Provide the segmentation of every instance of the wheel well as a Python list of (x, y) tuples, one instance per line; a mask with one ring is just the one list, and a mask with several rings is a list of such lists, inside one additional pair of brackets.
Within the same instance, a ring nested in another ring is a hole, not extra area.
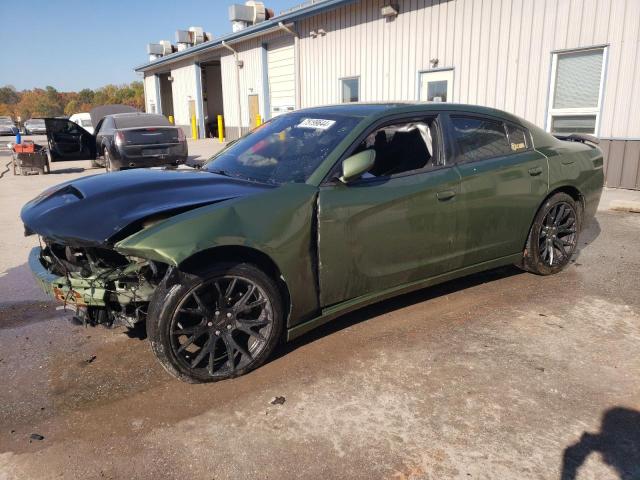
[(283, 303), (284, 311), (287, 312), (287, 318), (290, 310), (290, 296), (288, 288), (276, 263), (266, 254), (254, 248), (243, 246), (221, 246), (205, 250), (197, 253), (183, 261), (179, 266), (179, 270), (190, 273), (195, 273), (200, 265), (207, 264), (211, 264), (217, 262), (238, 262), (249, 263), (257, 267), (274, 280), (279, 290)]
[[(565, 186), (559, 187), (548, 193), (548, 194), (540, 204), (534, 215), (533, 215), (529, 229), (526, 234), (528, 235), (535, 221), (536, 216), (547, 200), (555, 194), (561, 192), (565, 193), (572, 197), (577, 203), (580, 211), (579, 214), (582, 215), (584, 211), (585, 206), (584, 201), (584, 197), (577, 188), (569, 185)], [(526, 245), (527, 239), (525, 239), (524, 249), (526, 250)]]
[[(566, 193), (570, 196), (576, 201), (579, 206), (580, 210), (580, 214), (582, 214), (584, 210), (585, 206), (585, 202), (584, 197), (581, 193), (577, 188), (573, 186), (568, 185), (557, 188), (548, 194), (545, 201), (553, 195), (560, 192)], [(545, 203), (543, 201), (542, 205)]]

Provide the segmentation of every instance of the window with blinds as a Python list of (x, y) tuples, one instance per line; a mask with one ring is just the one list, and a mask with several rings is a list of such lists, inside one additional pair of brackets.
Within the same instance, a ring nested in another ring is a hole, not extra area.
[(574, 51), (554, 53), (552, 63), (552, 82), (550, 96), (549, 118), (547, 120), (548, 129), (553, 133), (563, 134), (578, 133), (596, 134), (598, 130), (600, 111), (600, 101), (603, 78), (604, 61), (606, 52), (604, 47)]

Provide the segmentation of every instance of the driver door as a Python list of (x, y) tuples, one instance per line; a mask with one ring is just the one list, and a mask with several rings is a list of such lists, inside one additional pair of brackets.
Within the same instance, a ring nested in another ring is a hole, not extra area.
[(96, 147), (95, 138), (87, 131), (75, 123), (67, 119), (51, 118), (46, 118), (45, 123), (48, 143), (52, 158), (58, 160), (95, 159), (96, 153)]
[[(397, 122), (374, 128), (352, 154), (364, 148), (375, 148), (376, 160), (372, 169), (361, 178), (347, 184), (334, 180), (320, 187), (318, 214), (318, 241), (320, 300), (323, 307), (439, 275), (460, 267), (455, 243), (459, 213), (458, 195), (460, 187), (460, 178), (456, 169), (446, 164), (442, 144), (441, 130), (436, 118)], [(425, 128), (411, 128), (421, 122), (429, 125), (429, 139), (425, 134)]]

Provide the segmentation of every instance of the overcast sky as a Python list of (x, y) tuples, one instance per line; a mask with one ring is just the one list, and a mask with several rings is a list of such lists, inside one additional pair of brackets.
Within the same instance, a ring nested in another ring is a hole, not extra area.
[[(0, 86), (10, 84), (20, 90), (51, 85), (61, 91), (75, 91), (85, 88), (95, 88), (111, 83), (126, 83), (140, 78), (132, 69), (147, 61), (146, 44), (163, 39), (175, 42), (175, 29), (186, 29), (190, 26), (200, 26), (217, 36), (232, 31), (228, 18), (228, 5), (245, 2), (240, 0), (35, 0), (12, 2), (1, 0), (0, 16), (3, 20), (0, 26)], [(305, 2), (301, 0), (268, 0), (263, 3), (278, 13), (282, 10)]]

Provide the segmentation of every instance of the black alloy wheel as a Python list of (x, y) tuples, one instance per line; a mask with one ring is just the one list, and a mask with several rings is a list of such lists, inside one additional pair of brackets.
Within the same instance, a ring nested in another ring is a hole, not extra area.
[(577, 248), (581, 222), (580, 210), (575, 200), (567, 194), (561, 192), (553, 195), (545, 202), (538, 212), (531, 228), (527, 242), (523, 259), (523, 265), (525, 270), (544, 275), (556, 273), (560, 271), (568, 265)]
[(539, 248), (540, 256), (545, 265), (552, 267), (566, 262), (573, 252), (576, 246), (577, 236), (577, 216), (572, 206), (565, 202), (559, 202), (548, 212), (543, 221), (543, 225), (540, 230), (539, 239)]
[(247, 264), (239, 264), (229, 268), (215, 268), (207, 274), (165, 289), (155, 296), (147, 327), (153, 350), (165, 368), (175, 376), (189, 382), (203, 382), (220, 380), (241, 375), (265, 362), (279, 339), (282, 328), (281, 302), (277, 288), (272, 280), (254, 266)]

